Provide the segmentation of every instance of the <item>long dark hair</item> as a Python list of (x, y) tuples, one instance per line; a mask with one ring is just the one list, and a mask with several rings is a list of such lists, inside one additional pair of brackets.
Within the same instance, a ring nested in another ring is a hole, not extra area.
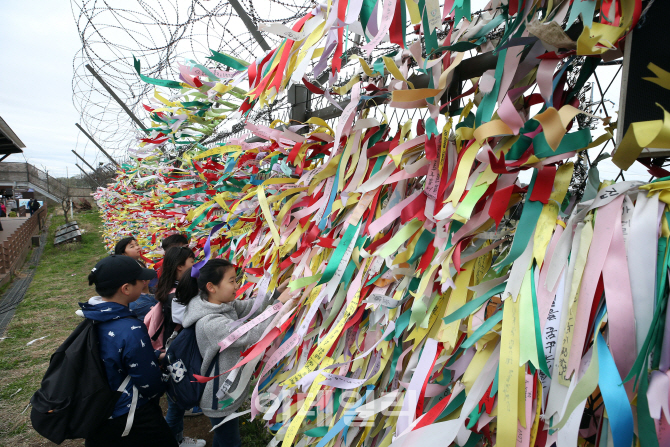
[(191, 249), (187, 247), (171, 247), (166, 253), (164, 257), (161, 273), (157, 286), (155, 297), (159, 302), (164, 303), (167, 299), (170, 292), (174, 286), (177, 279), (177, 268), (184, 265), (189, 258), (195, 258), (195, 256)]
[(206, 288), (207, 283), (219, 284), (223, 278), (228, 268), (235, 266), (225, 259), (211, 259), (204, 266), (200, 268), (199, 274), (197, 278), (191, 277), (191, 269), (186, 270), (180, 279), (176, 291), (176, 301), (181, 304), (186, 305), (196, 296), (200, 293), (202, 299), (206, 300), (208, 296), (208, 292)]
[(134, 236), (130, 236), (122, 239), (118, 241), (116, 245), (115, 244), (114, 253), (116, 255), (124, 255), (125, 253), (126, 248), (131, 242), (136, 240)]

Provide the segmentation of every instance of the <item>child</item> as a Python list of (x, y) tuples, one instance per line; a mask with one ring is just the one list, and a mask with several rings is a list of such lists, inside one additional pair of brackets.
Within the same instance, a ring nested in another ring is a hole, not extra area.
[(183, 316), (186, 306), (185, 306), (174, 301), (176, 287), (178, 283), (177, 279), (181, 277), (185, 271), (190, 270), (195, 261), (195, 256), (191, 249), (187, 247), (172, 247), (167, 252), (163, 260), (163, 265), (162, 274), (157, 286), (155, 297), (163, 306), (164, 319), (165, 323), (164, 343), (170, 338), (175, 329), (175, 325), (182, 325)]
[(130, 380), (114, 408), (111, 418), (105, 421), (86, 441), (86, 447), (113, 446), (139, 446), (156, 445), (178, 447), (163, 417), (157, 399), (165, 389), (157, 359), (154, 354), (146, 327), (128, 310), (128, 304), (136, 300), (147, 282), (156, 276), (153, 270), (143, 268), (130, 257), (112, 255), (98, 262), (89, 275), (89, 284), (94, 284), (99, 297), (92, 301), (99, 304), (80, 303), (85, 317), (97, 321), (100, 355), (103, 361), (110, 388), (116, 391), (129, 375)]
[(139, 262), (141, 258), (141, 248), (138, 242), (133, 236), (129, 236), (118, 241), (114, 249), (114, 255), (126, 255)]
[[(142, 267), (147, 267), (141, 260), (141, 248), (138, 242), (133, 236), (129, 236), (118, 241), (114, 249), (114, 255), (125, 255), (135, 260)], [(151, 308), (158, 302), (151, 293), (149, 287), (149, 283), (146, 283), (139, 298), (128, 308), (142, 321)]]
[[(161, 243), (161, 247), (165, 254), (171, 247), (188, 247), (189, 243), (188, 237), (182, 234), (178, 233), (169, 236), (163, 239)], [(153, 269), (157, 272), (158, 278), (150, 283), (150, 290), (156, 290), (157, 282), (161, 275), (163, 260), (163, 258), (153, 265)]]
[[(181, 278), (176, 292), (177, 302), (187, 306), (183, 323), (184, 327), (196, 326), (196, 335), (199, 348), (203, 358), (201, 371), (207, 371), (212, 361), (220, 349), (218, 343), (224, 339), (231, 333), (230, 324), (234, 321), (247, 315), (253, 306), (253, 300), (235, 301), (235, 296), (239, 286), (236, 280), (235, 267), (228, 261), (221, 259), (212, 259), (200, 269), (197, 279), (191, 277), (191, 270), (186, 271)], [(229, 389), (230, 394), (239, 387), (246, 388), (236, 400), (224, 409), (220, 409), (219, 400), (214, 396), (219, 388), (217, 384), (223, 384), (229, 376), (225, 374), (220, 377), (207, 383), (200, 404), (205, 415), (209, 417), (213, 427), (221, 423), (225, 417), (236, 411), (248, 397), (248, 383), (240, 383), (240, 375), (236, 377)], [(237, 363), (243, 350), (257, 342), (272, 319), (268, 318), (247, 332), (220, 353), (218, 361), (218, 371), (225, 372)], [(238, 420), (233, 419), (215, 429), (213, 447), (239, 447), (241, 443)], [(291, 297), (287, 293), (279, 296), (278, 301), (285, 303)], [(256, 313), (262, 312), (273, 300), (267, 299)]]
[[(195, 255), (189, 247), (176, 246), (171, 248), (166, 252), (163, 262), (162, 274), (158, 282), (155, 298), (162, 304), (163, 318), (163, 347), (162, 352), (164, 352), (171, 337), (179, 331), (182, 322), (185, 306), (173, 301), (178, 278), (194, 264)], [(185, 409), (180, 407), (177, 403), (172, 401), (168, 395), (168, 407), (166, 420), (181, 447), (205, 447), (205, 440), (188, 438), (183, 436), (183, 420), (185, 413)]]
[(187, 236), (183, 234), (178, 233), (169, 236), (163, 239), (161, 243), (161, 247), (166, 251), (170, 248), (175, 246), (180, 247), (185, 247), (189, 245), (189, 240)]

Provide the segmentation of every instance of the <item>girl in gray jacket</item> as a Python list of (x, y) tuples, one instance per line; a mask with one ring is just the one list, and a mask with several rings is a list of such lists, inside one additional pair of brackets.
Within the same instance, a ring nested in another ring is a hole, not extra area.
[[(191, 269), (187, 270), (180, 280), (176, 292), (176, 302), (187, 306), (183, 318), (183, 327), (196, 326), (196, 336), (200, 352), (203, 358), (201, 371), (207, 371), (220, 349), (219, 343), (231, 334), (235, 329), (231, 324), (242, 317), (249, 321), (274, 303), (287, 301), (290, 297), (288, 293), (280, 295), (278, 300), (272, 300), (270, 293), (254, 313), (246, 318), (253, 306), (255, 300), (235, 300), (239, 286), (234, 265), (223, 259), (214, 259), (207, 262), (199, 271), (197, 278), (191, 277)], [(219, 426), (215, 429), (213, 447), (239, 447), (241, 443), (237, 417), (221, 425), (226, 417), (236, 411), (248, 397), (250, 376), (256, 363), (252, 361), (241, 367), (208, 382), (200, 402), (204, 414), (209, 417), (213, 427)], [(232, 342), (218, 355), (218, 365), (214, 365), (212, 376), (224, 373), (237, 364), (243, 351), (258, 341), (273, 318), (267, 318)]]

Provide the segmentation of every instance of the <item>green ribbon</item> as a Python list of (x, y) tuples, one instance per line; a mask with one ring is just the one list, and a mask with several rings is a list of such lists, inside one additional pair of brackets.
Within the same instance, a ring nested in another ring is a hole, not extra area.
[(638, 434), (641, 447), (658, 447), (659, 445), (655, 427), (655, 423), (650, 414), (647, 396), (648, 384), (648, 377), (646, 373), (641, 376), (640, 386), (637, 396), (637, 412)]
[(430, 136), (437, 136), (441, 134), (441, 133), (438, 129), (434, 119), (430, 116), (426, 121), (426, 133)]
[(224, 53), (220, 53), (214, 50), (209, 49), (213, 54), (207, 58), (209, 59), (218, 62), (233, 69), (243, 71), (248, 69), (249, 63), (240, 59), (233, 57)]
[(483, 406), (481, 412), (480, 411), (480, 405), (478, 404), (473, 409), (468, 417), (469, 417), (469, 421), (467, 425), (466, 426), (467, 429), (472, 429), (476, 424), (481, 416), (484, 412), (485, 410)]
[(462, 345), (464, 349), (467, 349), (473, 345), (482, 337), (491, 330), (498, 323), (502, 320), (503, 314), (502, 309), (495, 314), (484, 321), (484, 323), (477, 328), (470, 337), (467, 338)]
[[(406, 4), (405, 0), (398, 0), (400, 3), (400, 11), (401, 15), (400, 22), (404, 25), (407, 21), (407, 17)], [(403, 48), (408, 48), (406, 40), (406, 27), (402, 25), (401, 30), (402, 28), (402, 34)]]
[(631, 370), (623, 381), (625, 383), (635, 377), (634, 385), (637, 386), (637, 381), (642, 373), (647, 371), (646, 363), (648, 356), (653, 349), (653, 345), (650, 350), (650, 346), (656, 338), (658, 331), (663, 332), (664, 329), (662, 315), (664, 315), (667, 307), (667, 297), (665, 297), (655, 309), (649, 332), (648, 332), (642, 347)]
[(189, 101), (180, 103), (186, 108), (192, 107), (207, 108), (211, 107), (211, 103), (207, 103), (199, 101)]
[(202, 204), (201, 202), (187, 200), (183, 201), (178, 200), (174, 200), (174, 203), (180, 205), (191, 205), (196, 207)]
[(407, 310), (398, 317), (396, 321), (396, 325), (395, 329), (393, 333), (388, 335), (385, 340), (389, 341), (394, 338), (399, 338), (403, 331), (409, 326), (411, 314), (411, 310)]
[(533, 176), (527, 192), (523, 207), (522, 214), (517, 227), (510, 251), (506, 258), (501, 261), (495, 268), (499, 270), (515, 261), (525, 250), (533, 233), (543, 207), (542, 202), (528, 200), (531, 196), (537, 176), (537, 169), (534, 169)]
[[(426, 53), (431, 53), (438, 48), (438, 44), (436, 28), (431, 31), (433, 32), (426, 32), (430, 29), (429, 24), (429, 20), (427, 12), (427, 8), (425, 6), (425, 0), (419, 0), (418, 7), (422, 14), (422, 18)], [(469, 11), (469, 6), (470, 0), (464, 0), (467, 5)], [(404, 41), (405, 28), (403, 25), (403, 39)], [(405, 21), (405, 17), (402, 17), (403, 21), (402, 22), (404, 25)], [(404, 13), (405, 7), (400, 10)], [(407, 47), (406, 43), (404, 47)]]
[(219, 403), (220, 407), (217, 409), (221, 410), (227, 407), (233, 403), (235, 399), (229, 398), (224, 400), (219, 401)]
[(134, 64), (136, 71), (142, 80), (147, 83), (164, 87), (170, 88), (181, 89), (182, 87), (181, 83), (174, 81), (151, 78), (141, 74), (141, 66), (140, 61), (133, 56)]
[(318, 284), (324, 284), (332, 279), (341, 261), (355, 234), (358, 230), (361, 224), (360, 221), (356, 226), (352, 225), (348, 226), (341, 240), (334, 251), (328, 263), (321, 279)]
[[(667, 272), (668, 256), (667, 243), (667, 239), (661, 237), (658, 242), (657, 255), (657, 269), (656, 306), (664, 306), (663, 298), (666, 286), (666, 275), (662, 272)], [(659, 330), (655, 338), (653, 349), (653, 354), (651, 366), (652, 369), (657, 369), (659, 368), (663, 342), (664, 330)], [(667, 316), (665, 312), (663, 312), (660, 318), (661, 319), (660, 326), (664, 328)], [(666, 217), (668, 214), (666, 211)]]
[(413, 253), (408, 262), (410, 265), (414, 262), (426, 252), (428, 246), (435, 237), (433, 233), (425, 229), (421, 234), (418, 240)]
[(447, 406), (436, 420), (442, 419), (448, 416), (452, 413), (465, 402), (466, 397), (466, 393), (462, 390)]
[(452, 313), (443, 318), (443, 321), (445, 325), (462, 319), (467, 317), (473, 313), (492, 297), (503, 292), (506, 286), (506, 281), (494, 287), (481, 296), (468, 302)]
[(319, 426), (304, 432), (305, 435), (311, 437), (321, 437), (325, 436), (329, 429), (329, 427), (327, 426)]
[(214, 204), (213, 204), (209, 207), (198, 216), (196, 217), (188, 228), (188, 231), (191, 232), (195, 229), (200, 222), (205, 219), (207, 212)]
[(483, 123), (490, 121), (497, 101), (500, 87), (500, 81), (502, 77), (507, 50), (507, 48), (499, 52), (495, 72), (495, 83), (493, 89), (489, 93), (485, 94), (484, 98), (482, 99), (476, 112), (476, 127), (479, 127)]
[(470, 19), (471, 15), (471, 7), (470, 0), (457, 0), (454, 4), (454, 8), (456, 12), (454, 19), (454, 27), (459, 23), (462, 18)]
[(381, 278), (386, 271), (388, 271), (388, 267), (384, 264), (379, 274), (368, 281), (365, 285), (368, 286), (372, 285), (374, 282)]
[(377, 132), (375, 132), (369, 140), (368, 147), (372, 147), (372, 146), (381, 140), (388, 125), (384, 124), (382, 124)]
[(503, 15), (499, 14), (492, 20), (481, 28), (475, 35), (470, 38), (473, 39), (479, 39), (486, 36), (490, 32), (499, 26), (505, 19)]
[(390, 371), (389, 378), (393, 378), (395, 375), (396, 370), (397, 362), (402, 352), (402, 343), (401, 345), (400, 343), (395, 345), (392, 358)]
[(201, 186), (203, 187), (195, 188), (178, 192), (171, 196), (173, 199), (187, 196), (200, 193), (204, 193), (205, 192), (207, 188), (206, 186)]
[[(512, 23), (511, 19), (507, 21), (505, 31), (496, 50), (502, 46), (507, 43), (509, 37), (519, 28), (517, 35), (521, 34), (525, 28), (524, 22), (524, 18), (525, 18), (523, 13), (525, 5), (524, 0), (522, 0), (518, 0), (518, 11)], [(503, 10), (503, 15), (508, 16), (509, 8)], [(526, 2), (531, 0), (525, 0)], [(533, 14), (535, 12), (533, 9)], [(515, 1), (517, 0), (510, 0)]]
[(529, 119), (520, 130), (520, 136), (518, 140), (514, 143), (508, 152), (505, 156), (505, 160), (517, 160), (521, 158), (521, 157), (530, 146), (533, 141), (533, 139), (524, 134), (530, 133), (534, 131), (539, 127), (540, 123), (533, 119)]
[(539, 369), (548, 377), (551, 379), (551, 377), (543, 347), (538, 305), (536, 291), (534, 271), (535, 273), (535, 265), (533, 265), (531, 276), (531, 286), (534, 321), (536, 345), (539, 365)]
[(545, 158), (566, 153), (572, 151), (576, 151), (585, 147), (592, 142), (590, 129), (588, 127), (572, 133), (566, 134), (561, 141), (558, 148), (554, 151), (547, 142), (543, 131), (541, 132), (533, 138), (533, 150), (536, 157), (541, 158)]
[(367, 25), (369, 21), (373, 10), (377, 0), (364, 0), (361, 8), (360, 15), (360, 19), (364, 32), (364, 36), (369, 43), (370, 39), (367, 36), (365, 31), (367, 30)]

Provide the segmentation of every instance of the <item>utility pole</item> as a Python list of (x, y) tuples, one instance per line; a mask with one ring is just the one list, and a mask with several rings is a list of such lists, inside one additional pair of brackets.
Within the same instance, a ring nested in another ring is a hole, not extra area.
[(101, 145), (97, 143), (94, 138), (79, 125), (79, 123), (75, 123), (76, 127), (80, 129), (89, 139), (89, 140), (93, 142), (108, 159), (118, 167), (120, 167), (120, 165), (103, 149)]
[(75, 163), (75, 164), (82, 172), (83, 173), (92, 181), (99, 186), (101, 186), (100, 184), (87, 173), (86, 172), (81, 166)]
[(106, 90), (116, 101), (124, 110), (134, 122), (138, 125), (140, 129), (148, 133), (143, 124), (136, 116), (127, 106), (116, 94), (111, 88), (95, 71), (89, 64), (84, 65), (95, 78)]

